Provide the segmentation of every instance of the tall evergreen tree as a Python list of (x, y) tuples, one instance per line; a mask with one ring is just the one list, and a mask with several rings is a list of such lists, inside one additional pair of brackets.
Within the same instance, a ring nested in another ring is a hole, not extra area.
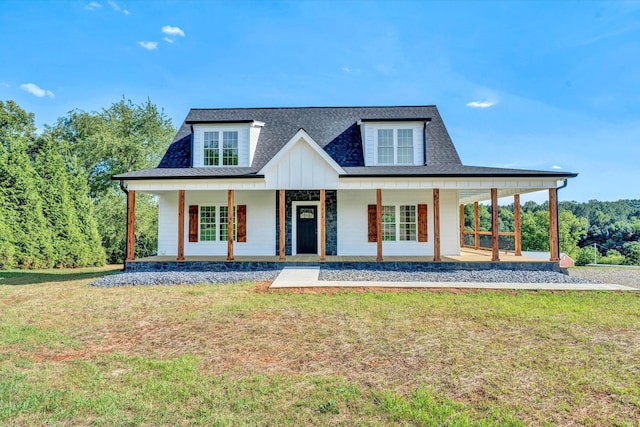
[(0, 148), (0, 194), (5, 208), (13, 213), (5, 218), (13, 240), (16, 265), (28, 268), (50, 267), (56, 255), (52, 242), (52, 232), (44, 215), (41, 191), (42, 181), (34, 169), (29, 152), (33, 147), (35, 132), (34, 116), (25, 112), (14, 101), (0, 102), (0, 137), (2, 141)]

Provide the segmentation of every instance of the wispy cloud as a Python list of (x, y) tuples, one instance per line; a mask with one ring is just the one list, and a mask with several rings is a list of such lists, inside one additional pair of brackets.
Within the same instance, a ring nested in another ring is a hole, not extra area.
[(175, 37), (178, 36), (185, 37), (185, 34), (183, 30), (176, 26), (177, 27), (169, 26), (171, 25), (167, 25), (162, 27), (162, 33), (169, 35), (167, 36), (171, 36)]
[(97, 9), (102, 8), (102, 5), (100, 3), (93, 1), (86, 6), (85, 7), (86, 10), (93, 10)]
[(176, 26), (167, 25), (162, 27), (161, 32), (167, 35), (162, 39), (169, 43), (173, 43), (178, 36), (182, 37), (186, 37), (184, 31), (180, 28)]
[(0, 82), (0, 87), (2, 87), (7, 88), (11, 86), (8, 83), (4, 82)]
[(351, 71), (352, 70), (348, 67), (343, 67), (340, 69), (346, 73), (350, 73)]
[(142, 47), (148, 50), (153, 50), (157, 49), (158, 42), (146, 41), (139, 41), (138, 44)]
[(120, 12), (126, 15), (128, 15), (131, 13), (126, 9), (124, 9), (114, 1), (113, 0), (109, 0), (107, 3), (117, 12)]
[(557, 165), (553, 165), (552, 168), (552, 169), (559, 170), (563, 169), (562, 167)]
[(38, 85), (31, 83), (24, 83), (26, 84), (21, 84), (20, 87), (24, 90), (36, 96), (37, 97), (43, 97), (47, 96), (52, 99), (56, 98), (55, 97), (54, 93), (52, 91), (43, 89), (38, 86)]
[(468, 107), (477, 108), (487, 108), (491, 107), (497, 103), (496, 101), (473, 101), (466, 104)]

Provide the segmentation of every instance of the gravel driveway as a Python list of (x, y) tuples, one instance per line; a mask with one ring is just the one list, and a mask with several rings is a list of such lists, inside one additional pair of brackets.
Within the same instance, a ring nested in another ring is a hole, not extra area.
[(571, 268), (568, 270), (571, 277), (587, 279), (594, 282), (624, 285), (634, 287), (640, 289), (640, 268), (628, 267), (581, 267), (579, 268)]

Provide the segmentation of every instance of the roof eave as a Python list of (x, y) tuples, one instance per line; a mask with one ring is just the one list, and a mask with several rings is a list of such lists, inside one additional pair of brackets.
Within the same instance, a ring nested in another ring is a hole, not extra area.
[(555, 174), (536, 174), (532, 173), (518, 174), (491, 174), (473, 173), (467, 174), (445, 173), (434, 173), (412, 174), (401, 173), (383, 174), (371, 174), (341, 174), (339, 178), (427, 178), (431, 177), (440, 178), (494, 178), (554, 178), (560, 179), (569, 178), (574, 178), (578, 176), (578, 173)]
[(252, 174), (254, 175), (217, 175), (213, 176), (209, 175), (187, 175), (165, 176), (143, 176), (123, 177), (118, 175), (111, 177), (111, 181), (117, 181), (124, 180), (122, 181), (155, 180), (161, 180), (184, 179), (252, 179), (250, 178), (259, 179), (263, 179), (264, 175)]

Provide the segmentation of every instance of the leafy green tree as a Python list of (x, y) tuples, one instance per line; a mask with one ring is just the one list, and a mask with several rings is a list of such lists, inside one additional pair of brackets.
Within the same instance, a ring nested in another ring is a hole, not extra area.
[(52, 131), (60, 138), (68, 142), (72, 153), (79, 160), (80, 164), (88, 173), (88, 182), (92, 197), (100, 197), (110, 187), (117, 186), (110, 180), (113, 175), (157, 166), (168, 146), (175, 134), (175, 129), (166, 114), (149, 100), (138, 105), (124, 98), (99, 112), (89, 113), (77, 110), (73, 110), (60, 119)]
[[(593, 247), (583, 247), (577, 251), (577, 253), (574, 259), (576, 266), (584, 266), (590, 264), (594, 262), (594, 251)], [(601, 257), (596, 248), (596, 259)]]
[(630, 265), (640, 265), (640, 241), (635, 241), (633, 242), (628, 242), (623, 245), (623, 250), (625, 253), (625, 264)]
[(620, 265), (624, 263), (625, 257), (618, 251), (614, 249), (610, 249), (606, 254), (607, 255), (603, 257), (598, 260), (598, 263), (614, 265)]
[(579, 250), (578, 244), (583, 237), (587, 235), (588, 222), (586, 218), (577, 218), (571, 211), (563, 210), (559, 214), (559, 240), (561, 252), (567, 253), (571, 257), (575, 259), (577, 257)]
[(549, 215), (547, 211), (542, 210), (538, 210), (534, 212), (530, 211), (526, 211), (521, 214), (521, 242), (523, 250), (534, 251), (549, 251)]
[[(71, 155), (87, 173), (87, 182), (90, 193), (94, 200), (96, 220), (100, 225), (99, 229), (103, 246), (109, 263), (123, 262), (126, 242), (126, 197), (119, 187), (119, 183), (110, 180), (113, 175), (157, 166), (175, 134), (175, 130), (169, 118), (149, 100), (138, 105), (124, 98), (109, 107), (98, 112), (89, 113), (75, 110), (60, 119), (51, 131), (56, 137), (67, 142)], [(151, 196), (138, 193), (136, 203), (136, 256), (147, 256), (157, 251), (157, 201)]]

